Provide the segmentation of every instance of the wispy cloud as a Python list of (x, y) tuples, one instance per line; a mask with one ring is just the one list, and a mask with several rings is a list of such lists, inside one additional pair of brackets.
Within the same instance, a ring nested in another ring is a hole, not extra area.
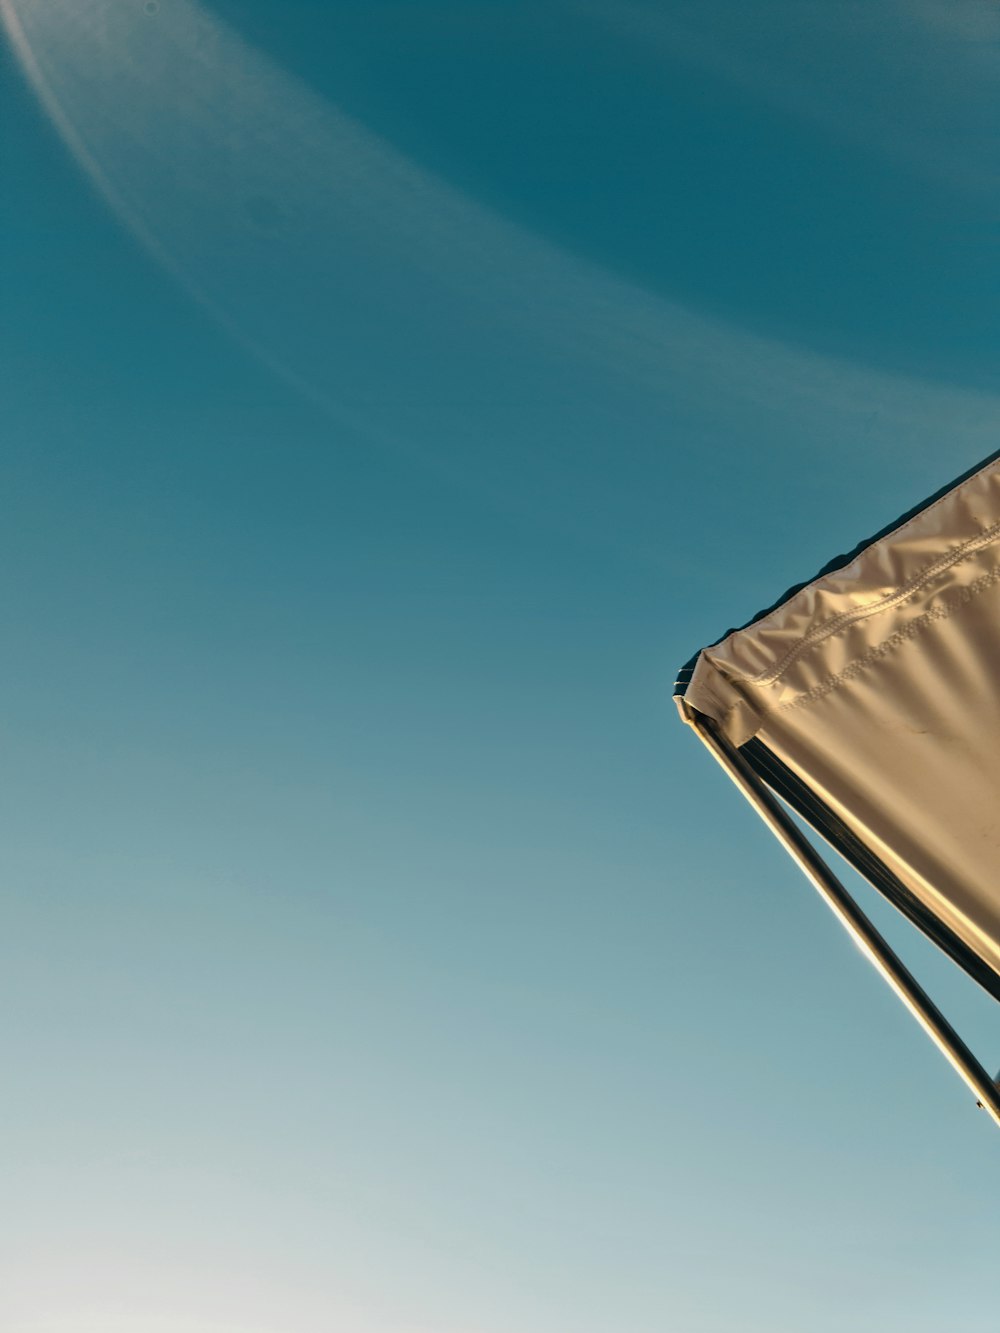
[(852, 0), (834, 5), (821, 0), (767, 0), (749, 5), (736, 0), (706, 0), (696, 5), (659, 5), (634, 0), (609, 5), (603, 0), (568, 0), (611, 29), (673, 59), (686, 61), (745, 88), (761, 99), (811, 121), (831, 136), (897, 158), (919, 173), (963, 189), (995, 195), (1000, 189), (995, 105), (1000, 72), (1000, 11), (977, 0), (920, 0), (914, 4), (890, 0)]
[[(77, 159), (126, 226), (247, 346), (311, 397), (369, 432), (396, 439), (433, 435), (454, 451), (495, 428), (510, 443), (531, 412), (559, 409), (571, 434), (588, 410), (554, 386), (561, 365), (614, 384), (668, 423), (696, 416), (709, 432), (732, 434), (751, 412), (765, 430), (808, 432), (816, 447), (905, 438), (908, 450), (948, 437), (969, 454), (992, 447), (1000, 415), (995, 396), (886, 375), (738, 330), (627, 284), (502, 218), (412, 161), (282, 69), (193, 0), (133, 4), (102, 0), (0, 0), (4, 21), (35, 88)], [(759, 81), (770, 81), (767, 24), (800, 13), (789, 29), (815, 45), (828, 25), (829, 6), (753, 6), (762, 35), (747, 47), (728, 31), (740, 6), (716, 2), (686, 9), (685, 27), (637, 5), (614, 7), (615, 23), (649, 25), (666, 44)], [(778, 92), (832, 118), (836, 89), (806, 72)], [(855, 43), (873, 28), (869, 11), (853, 5), (837, 8), (842, 39)], [(941, 17), (928, 3), (928, 24)]]

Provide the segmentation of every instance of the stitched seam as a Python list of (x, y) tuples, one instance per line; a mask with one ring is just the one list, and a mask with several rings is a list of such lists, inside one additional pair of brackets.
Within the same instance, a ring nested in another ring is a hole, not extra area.
[(883, 642), (849, 664), (842, 672), (830, 677), (803, 694), (778, 706), (777, 712), (796, 708), (821, 698), (842, 683), (858, 674), (870, 663), (888, 654), (907, 640), (917, 636), (922, 630), (932, 623), (949, 618), (952, 614), (1000, 579), (1000, 565), (963, 589), (949, 601), (939, 605), (900, 629)]
[[(1000, 522), (998, 522), (909, 581), (905, 587), (873, 606), (843, 613), (833, 621), (817, 626), (802, 640), (791, 648), (775, 667), (757, 675), (730, 675), (730, 679), (749, 684), (768, 685), (775, 683), (787, 667), (803, 652), (839, 629), (900, 602), (915, 593), (938, 572), (943, 572), (962, 557), (963, 553), (972, 554), (977, 547), (970, 549), (972, 543), (988, 544), (991, 536), (1000, 533)], [(956, 488), (941, 497), (891, 534), (891, 539), (895, 540), (952, 498), (958, 492)], [(1000, 469), (1000, 463), (989, 464), (964, 482), (963, 487)], [(799, 590), (798, 597), (811, 590), (824, 579), (834, 575), (824, 575)], [(737, 629), (716, 647), (721, 647), (730, 643), (746, 631)], [(866, 548), (862, 555), (882, 542)]]
[(956, 548), (916, 575), (900, 588), (871, 605), (842, 613), (832, 620), (817, 626), (789, 650), (776, 666), (766, 672), (753, 676), (737, 677), (745, 683), (756, 685), (769, 685), (775, 683), (790, 665), (809, 649), (843, 629), (903, 603), (919, 592), (933, 579), (992, 543), (1000, 534), (1000, 520), (982, 533)]

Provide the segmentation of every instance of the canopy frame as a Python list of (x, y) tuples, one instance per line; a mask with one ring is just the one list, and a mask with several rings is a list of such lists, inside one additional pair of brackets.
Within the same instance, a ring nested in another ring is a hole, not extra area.
[(977, 1105), (986, 1110), (995, 1124), (1000, 1128), (1000, 1088), (882, 936), (807, 838), (803, 835), (777, 799), (771, 784), (764, 781), (713, 720), (682, 700), (682, 712), (694, 731), (838, 918), (845, 930), (904, 1004), (976, 1097)]

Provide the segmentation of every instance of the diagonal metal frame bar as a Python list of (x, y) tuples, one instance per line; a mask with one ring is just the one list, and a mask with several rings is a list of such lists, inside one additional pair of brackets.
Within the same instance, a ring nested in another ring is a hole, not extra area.
[(781, 806), (775, 796), (713, 720), (691, 708), (685, 707), (686, 720), (817, 890), (849, 934), (909, 1010), (976, 1097), (978, 1103), (1000, 1127), (1000, 1089), (961, 1038)]

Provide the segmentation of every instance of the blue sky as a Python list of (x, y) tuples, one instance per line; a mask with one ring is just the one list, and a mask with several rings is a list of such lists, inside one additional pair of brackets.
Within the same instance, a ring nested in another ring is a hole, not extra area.
[[(4, 1208), (0, 1321), (15, 1333), (777, 1333), (995, 1328), (995, 1132), (673, 714), (672, 672), (692, 651), (997, 447), (997, 11), (980, 3), (684, 5), (360, 3), (4, 0), (3, 143), (3, 757)], [(1000, 1036), (990, 1005), (874, 904), (873, 911), (992, 1067)]]

